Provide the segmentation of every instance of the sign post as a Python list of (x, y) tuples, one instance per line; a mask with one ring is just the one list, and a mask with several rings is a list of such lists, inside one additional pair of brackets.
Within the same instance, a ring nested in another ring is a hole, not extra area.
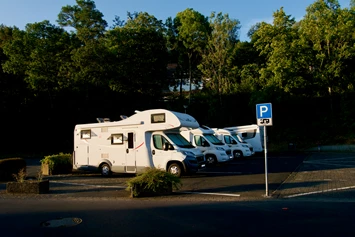
[(264, 144), (265, 164), (265, 178), (266, 192), (265, 196), (267, 197), (269, 196), (268, 183), (268, 174), (267, 155), (267, 137), (266, 126), (272, 126), (272, 105), (271, 103), (268, 103), (264, 104), (258, 104), (256, 105), (257, 123), (258, 126), (263, 126), (264, 128)]

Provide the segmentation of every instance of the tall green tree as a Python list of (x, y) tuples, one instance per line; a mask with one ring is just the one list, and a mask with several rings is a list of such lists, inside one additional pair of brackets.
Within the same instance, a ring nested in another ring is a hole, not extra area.
[(260, 80), (264, 83), (264, 88), (269, 87), (275, 90), (293, 94), (293, 93), (308, 92), (304, 89), (312, 82), (306, 80), (309, 66), (306, 55), (307, 53), (300, 41), (298, 26), (294, 18), (284, 12), (283, 8), (282, 8), (273, 14), (274, 18), (273, 24), (262, 23), (256, 31), (253, 36), (255, 40), (254, 45), (260, 53), (260, 55), (266, 57), (266, 63), (264, 67), (260, 69)]
[(74, 28), (79, 39), (85, 43), (98, 39), (101, 35), (102, 37), (107, 27), (107, 22), (103, 18), (103, 14), (98, 10), (96, 8), (95, 2), (91, 0), (76, 0), (77, 5), (72, 6), (68, 5), (63, 7), (58, 15), (58, 19), (57, 21), (60, 26), (66, 27), (70, 27)]
[(115, 64), (111, 66), (114, 67), (116, 73), (111, 79), (110, 86), (113, 90), (125, 93), (137, 93), (155, 96), (160, 95), (163, 89), (167, 87), (166, 75), (167, 57), (166, 41), (164, 35), (164, 27), (162, 23), (154, 17), (144, 12), (129, 15), (127, 22), (122, 26), (117, 26), (108, 32), (108, 36), (107, 44), (112, 54), (115, 55)]
[(188, 78), (190, 86), (189, 103), (191, 102), (191, 93), (193, 78), (193, 71), (195, 66), (197, 70), (197, 68), (202, 52), (206, 45), (208, 40), (208, 36), (211, 31), (209, 23), (208, 18), (204, 16), (200, 13), (196, 11), (191, 8), (187, 8), (187, 9), (177, 14), (174, 20), (174, 26), (177, 31), (177, 39), (181, 53), (187, 56), (188, 62)]
[(208, 41), (205, 49), (203, 50), (201, 63), (197, 68), (202, 72), (204, 85), (220, 97), (223, 94), (228, 94), (233, 91), (234, 83), (234, 79), (236, 75), (236, 69), (233, 63), (234, 52), (238, 41), (238, 31), (240, 28), (239, 21), (234, 19), (230, 19), (228, 14), (217, 13), (213, 12), (209, 18), (209, 22), (212, 29), (211, 33), (208, 37)]
[(31, 88), (38, 91), (45, 91), (49, 92), (61, 89), (70, 85), (70, 79), (66, 73), (62, 73), (62, 66), (70, 57), (70, 35), (62, 29), (49, 23), (49, 21), (44, 21), (39, 23), (27, 24), (25, 31), (15, 30), (13, 40), (4, 46), (4, 51), (9, 58), (4, 65), (4, 69), (8, 72), (20, 75), (25, 75), (25, 79)]
[(309, 46), (312, 51), (312, 54), (308, 63), (316, 84), (320, 87), (319, 95), (328, 95), (332, 96), (333, 93), (341, 93), (347, 90), (351, 82), (346, 74), (347, 68), (353, 65), (348, 65), (348, 61), (354, 58), (354, 43), (353, 30), (355, 26), (355, 16), (352, 11), (346, 8), (342, 10), (337, 0), (317, 0), (307, 8), (305, 17), (300, 23), (300, 33), (304, 44)]
[(107, 86), (107, 77), (111, 68), (106, 67), (110, 64), (111, 56), (109, 51), (104, 42), (107, 23), (103, 18), (103, 14), (98, 10), (96, 8), (94, 1), (90, 0), (76, 0), (76, 5), (72, 6), (68, 5), (63, 7), (58, 15), (58, 24), (63, 27), (70, 27), (74, 29), (73, 35), (73, 39), (77, 38), (79, 42), (72, 51), (72, 63), (66, 66), (70, 69), (72, 77), (79, 85), (84, 85), (88, 88), (90, 86)]

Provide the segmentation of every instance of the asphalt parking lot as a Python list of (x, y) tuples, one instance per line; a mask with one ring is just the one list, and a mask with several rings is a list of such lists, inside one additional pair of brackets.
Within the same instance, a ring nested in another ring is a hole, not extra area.
[[(296, 198), (314, 195), (322, 195), (355, 188), (355, 153), (317, 152), (308, 153), (268, 155), (268, 192), (266, 192), (264, 157), (260, 156), (238, 160), (208, 168), (194, 175), (182, 177), (183, 186), (172, 195), (155, 198), (215, 200), (220, 201), (224, 200), (231, 201), (259, 200), (267, 198)], [(50, 181), (50, 193), (37, 195), (11, 194), (6, 193), (6, 182), (0, 183), (0, 198), (98, 198), (108, 199), (113, 198), (129, 198), (130, 193), (126, 189), (126, 181), (134, 176), (116, 174), (108, 178), (101, 177), (99, 173), (72, 173), (74, 174), (46, 176)], [(39, 169), (39, 160), (30, 160), (27, 165), (29, 177), (35, 176)]]

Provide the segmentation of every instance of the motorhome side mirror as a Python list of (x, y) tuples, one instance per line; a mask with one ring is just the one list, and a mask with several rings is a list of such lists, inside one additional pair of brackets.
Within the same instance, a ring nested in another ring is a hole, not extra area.
[(172, 145), (168, 143), (165, 143), (164, 145), (164, 149), (165, 151), (169, 150), (173, 150), (174, 149)]
[(203, 148), (204, 147), (205, 147), (209, 146), (208, 142), (204, 141), (202, 143)]

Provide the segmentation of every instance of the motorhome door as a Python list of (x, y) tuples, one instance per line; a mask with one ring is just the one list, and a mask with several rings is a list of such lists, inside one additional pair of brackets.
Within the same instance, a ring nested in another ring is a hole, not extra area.
[(125, 143), (126, 145), (126, 172), (129, 173), (135, 173), (136, 171), (136, 152), (134, 148), (135, 148), (135, 139), (136, 135), (135, 132), (127, 132), (125, 135), (127, 139)]
[(166, 168), (166, 161), (170, 159), (171, 152), (170, 154), (169, 149), (169, 148), (171, 145), (169, 146), (170, 143), (169, 142), (163, 135), (159, 134), (154, 134), (152, 139), (153, 143), (152, 151), (153, 159), (154, 166), (157, 168), (159, 167), (162, 168)]

